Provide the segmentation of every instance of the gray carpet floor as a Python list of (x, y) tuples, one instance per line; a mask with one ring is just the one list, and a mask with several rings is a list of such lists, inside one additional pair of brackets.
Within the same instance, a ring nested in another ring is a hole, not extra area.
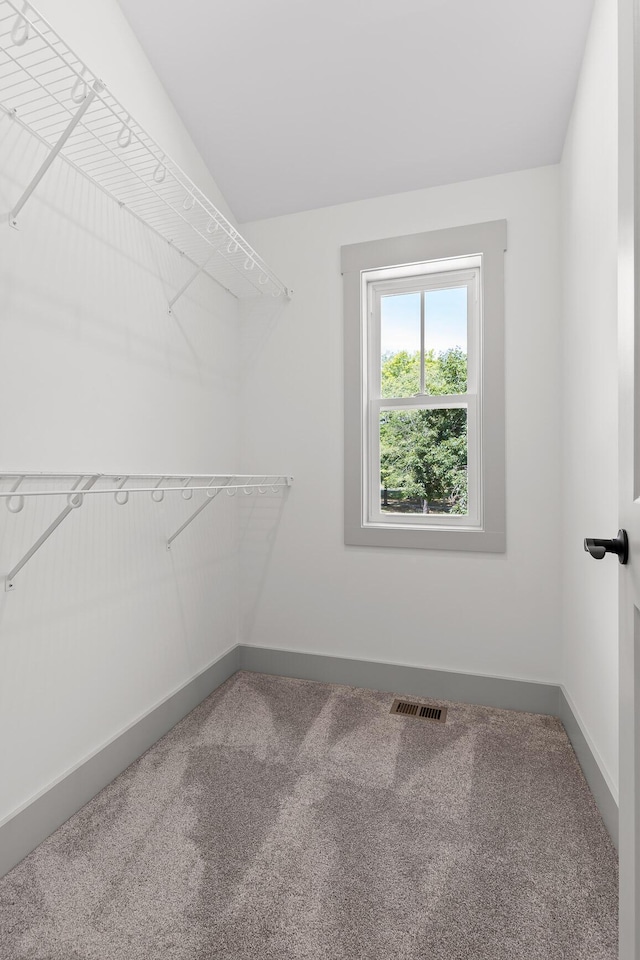
[(234, 676), (0, 882), (0, 956), (5, 960), (354, 960), (613, 960), (617, 957), (616, 857), (560, 721), (548, 717), (451, 703), (446, 725), (389, 715), (391, 694), (240, 672)]

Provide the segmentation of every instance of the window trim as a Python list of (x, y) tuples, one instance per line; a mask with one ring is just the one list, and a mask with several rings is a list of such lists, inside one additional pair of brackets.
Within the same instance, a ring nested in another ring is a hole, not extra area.
[[(506, 221), (502, 220), (344, 246), (340, 249), (344, 282), (345, 453), (345, 544), (352, 545), (491, 552), (504, 552), (506, 548), (505, 511), (504, 369), (504, 253), (506, 249)], [(447, 261), (456, 261), (462, 272), (481, 262), (482, 294), (478, 309), (482, 327), (478, 347), (478, 385), (483, 399), (477, 411), (481, 455), (478, 459), (481, 492), (477, 525), (447, 522), (449, 518), (430, 518), (426, 523), (370, 522), (364, 513), (370, 496), (366, 486), (370, 471), (364, 467), (368, 443), (367, 432), (371, 419), (368, 414), (367, 370), (369, 317), (368, 297), (371, 285), (404, 273), (408, 277), (414, 276), (419, 266), (421, 276), (449, 268)]]

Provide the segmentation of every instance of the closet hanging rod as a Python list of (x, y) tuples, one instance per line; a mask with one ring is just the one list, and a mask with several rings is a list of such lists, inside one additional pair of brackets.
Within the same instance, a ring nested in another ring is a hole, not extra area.
[[(0, 479), (14, 480), (45, 479), (51, 480), (69, 477), (95, 477), (96, 481), (102, 479), (111, 479), (116, 483), (121, 480), (120, 485), (113, 487), (93, 487), (79, 492), (76, 487), (51, 490), (26, 490), (19, 486), (15, 486), (9, 491), (0, 491), (0, 499), (15, 500), (24, 498), (66, 496), (71, 498), (87, 495), (111, 495), (138, 493), (182, 493), (184, 499), (190, 499), (193, 492), (210, 491), (276, 488), (290, 486), (293, 478), (285, 475), (225, 475), (221, 474), (193, 475), (159, 475), (92, 474), (88, 472), (83, 474), (30, 474), (8, 473), (0, 474)], [(125, 486), (128, 481), (149, 481), (156, 479), (160, 481), (180, 481), (182, 485)], [(191, 481), (210, 479), (208, 484), (192, 484)], [(228, 480), (214, 485), (213, 480)]]
[[(173, 486), (157, 487), (124, 487), (92, 489), (84, 491), (83, 493), (97, 495), (116, 495), (123, 492), (130, 493), (145, 493), (188, 492), (232, 490), (257, 489), (291, 486), (290, 478), (276, 480), (266, 479), (256, 483), (241, 482), (229, 484), (177, 487)], [(36, 491), (19, 490), (19, 493), (7, 492), (0, 493), (0, 498), (5, 499), (15, 498), (19, 496), (27, 498), (78, 495), (78, 491), (71, 489), (66, 490)]]
[[(0, 105), (11, 116), (38, 137), (53, 154), (58, 153), (76, 169), (131, 212), (224, 287), (239, 298), (265, 293), (288, 299), (289, 291), (240, 233), (133, 116), (29, 2), (18, 3), (13, 0), (0, 0)], [(52, 161), (49, 156), (13, 206), (14, 216), (28, 198)], [(93, 102), (85, 104), (91, 93)]]

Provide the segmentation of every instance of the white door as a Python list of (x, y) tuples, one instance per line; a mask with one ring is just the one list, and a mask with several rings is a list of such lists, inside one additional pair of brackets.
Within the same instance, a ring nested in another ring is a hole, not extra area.
[(620, 567), (619, 590), (620, 748), (619, 823), (620, 871), (620, 960), (640, 960), (640, 732), (638, 725), (640, 706), (640, 228), (640, 50), (638, 34), (640, 27), (640, 0), (619, 0), (619, 197), (620, 227), (618, 319), (619, 323), (619, 477), (619, 526), (627, 530), (630, 550), (629, 563)]

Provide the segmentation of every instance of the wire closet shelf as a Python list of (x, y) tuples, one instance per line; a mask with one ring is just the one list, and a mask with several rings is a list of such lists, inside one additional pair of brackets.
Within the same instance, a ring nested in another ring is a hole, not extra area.
[[(155, 503), (161, 503), (167, 494), (180, 494), (183, 500), (193, 500), (196, 493), (199, 504), (167, 540), (166, 545), (169, 550), (173, 542), (206, 508), (223, 491), (230, 497), (241, 492), (244, 496), (277, 494), (292, 485), (292, 477), (285, 475), (202, 474), (179, 475), (141, 474), (136, 475), (92, 473), (51, 473), (3, 472), (0, 476), (0, 499), (11, 514), (21, 513), (29, 499), (43, 497), (65, 498), (65, 506), (34, 544), (5, 576), (5, 590), (14, 590), (15, 577), (69, 515), (83, 506), (86, 496), (111, 495), (119, 506), (127, 505), (130, 495), (149, 495)], [(48, 486), (36, 486), (44, 481)]]
[(9, 214), (9, 222), (16, 227), (19, 213), (57, 154), (184, 255), (194, 265), (240, 299), (266, 293), (287, 299), (290, 292), (250, 245), (159, 144), (146, 131), (30, 3), (0, 0), (0, 106), (33, 134), (50, 150), (46, 160)]

